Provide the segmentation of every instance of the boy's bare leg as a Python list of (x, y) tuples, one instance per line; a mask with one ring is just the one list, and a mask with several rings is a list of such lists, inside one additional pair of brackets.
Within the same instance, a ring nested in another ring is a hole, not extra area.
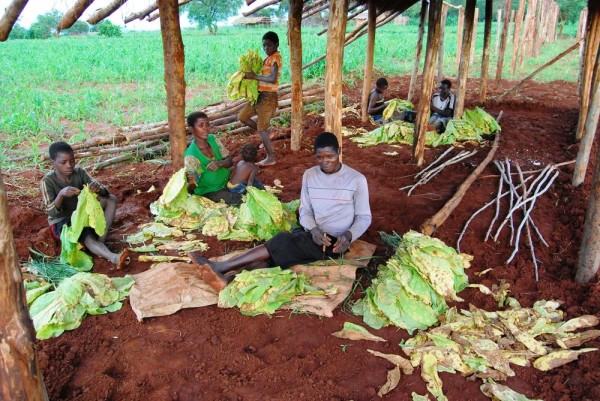
[(264, 267), (265, 263), (258, 263), (267, 261), (270, 257), (270, 255), (267, 249), (264, 245), (260, 245), (229, 260), (220, 262), (211, 261), (203, 257), (197, 252), (190, 252), (189, 255), (191, 258), (193, 263), (199, 266), (201, 265), (208, 264), (215, 272), (223, 275), (231, 271), (246, 267), (249, 270), (253, 270), (260, 267)]
[(106, 222), (106, 229), (104, 233), (98, 240), (103, 243), (104, 243), (112, 225), (115, 216), (117, 205), (118, 200), (116, 196), (111, 194), (105, 198), (100, 198), (100, 202), (104, 210), (104, 214)]
[(265, 150), (268, 156), (263, 160), (255, 164), (261, 166), (265, 166), (274, 165), (276, 162), (274, 154), (272, 147), (270, 136), (268, 129), (259, 133)]
[(114, 264), (117, 265), (119, 261), (120, 255), (112, 252), (107, 248), (105, 244), (96, 238), (92, 235), (89, 235), (85, 238), (84, 243), (86, 247), (90, 252), (94, 254), (110, 261)]
[(257, 123), (253, 120), (251, 118), (245, 119), (239, 118), (239, 122), (240, 120), (242, 123), (256, 131), (257, 129)]

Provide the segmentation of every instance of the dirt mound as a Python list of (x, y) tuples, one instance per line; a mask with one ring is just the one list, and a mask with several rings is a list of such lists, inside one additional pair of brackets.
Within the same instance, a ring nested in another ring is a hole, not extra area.
[[(345, 321), (362, 322), (348, 311), (347, 303), (329, 319), (283, 312), (271, 317), (244, 317), (236, 310), (224, 310), (213, 307), (183, 310), (171, 316), (150, 319), (139, 324), (127, 303), (120, 312), (86, 318), (80, 328), (39, 344), (41, 365), (51, 400), (106, 400), (149, 401), (180, 400), (377, 400), (376, 391), (385, 381), (389, 363), (366, 353), (367, 348), (402, 354), (397, 344), (409, 334), (392, 327), (376, 333), (390, 341), (385, 344), (368, 344), (331, 337)], [(596, 284), (575, 284), (573, 279), (591, 180), (591, 172), (582, 188), (574, 188), (569, 184), (573, 167), (563, 167), (552, 189), (538, 200), (533, 216), (549, 246), (535, 242), (541, 281), (534, 281), (534, 266), (526, 249), (509, 265), (504, 264), (512, 250), (505, 234), (496, 242), (482, 240), (494, 211), (485, 212), (474, 220), (461, 244), (462, 251), (475, 256), (468, 273), (470, 281), (490, 286), (506, 279), (513, 295), (526, 307), (541, 299), (559, 299), (568, 318), (588, 313), (600, 316), (600, 291)], [(343, 139), (343, 161), (366, 175), (369, 183), (373, 222), (363, 239), (377, 244), (376, 259), (364, 273), (354, 297), (358, 297), (379, 263), (383, 263), (391, 250), (380, 241), (378, 231), (403, 233), (419, 226), (439, 209), (490, 149), (482, 147), (476, 156), (448, 168), (409, 197), (397, 188), (411, 184), (418, 168), (410, 162), (410, 147), (385, 145), (361, 149), (347, 139)], [(504, 109), (503, 134), (496, 158), (519, 162), (524, 170), (535, 170), (549, 163), (574, 160), (578, 149), (571, 139), (577, 123), (578, 108), (575, 83), (528, 83), (517, 93), (499, 103), (491, 102), (485, 107), (494, 116)], [(119, 197), (120, 205), (108, 244), (116, 250), (123, 247), (122, 236), (135, 231), (139, 224), (151, 220), (148, 205), (157, 198), (172, 172), (168, 165), (147, 163), (115, 166), (94, 175)], [(600, 352), (582, 354), (579, 360), (546, 373), (530, 368), (515, 367), (516, 375), (506, 384), (530, 397), (553, 401), (600, 399)], [(278, 178), (284, 186), (282, 201), (298, 198), (303, 170), (315, 164), (311, 148), (314, 137), (323, 129), (323, 118), (309, 114), (305, 117), (301, 152), (291, 152), (288, 141), (274, 141), (278, 165), (262, 169), (259, 178), (268, 185)], [(20, 257), (26, 258), (28, 245), (56, 255), (58, 248), (49, 235), (41, 202), (11, 194), (11, 216)], [(453, 247), (466, 220), (483, 204), (496, 196), (497, 180), (495, 168), (489, 166), (445, 224), (434, 234)], [(488, 400), (479, 390), (480, 383), (446, 373), (440, 373), (449, 400)], [(409, 400), (412, 391), (425, 395), (425, 385), (417, 373), (404, 378), (387, 399)], [(495, 302), (472, 288), (460, 293), (466, 301), (458, 306), (467, 308), (468, 304), (495, 310)], [(209, 256), (220, 255), (251, 244), (219, 241), (208, 237)], [(390, 78), (390, 97), (406, 98), (409, 77)], [(246, 142), (260, 143), (256, 135), (225, 138), (225, 145), (235, 153)], [(467, 92), (466, 107), (477, 104), (478, 80), (472, 78)], [(492, 96), (503, 93), (512, 83), (491, 81), (488, 89)], [(96, 258), (94, 271), (114, 275), (109, 264)], [(346, 89), (345, 94), (351, 103), (360, 102), (360, 89)], [(439, 156), (445, 149), (426, 149), (427, 163)], [(134, 261), (128, 271), (133, 273), (147, 270), (147, 264)], [(372, 127), (349, 115), (343, 125)], [(36, 186), (40, 173), (28, 175), (31, 186)], [(398, 152), (397, 156), (387, 156), (383, 152)], [(597, 339), (587, 345), (599, 347)]]

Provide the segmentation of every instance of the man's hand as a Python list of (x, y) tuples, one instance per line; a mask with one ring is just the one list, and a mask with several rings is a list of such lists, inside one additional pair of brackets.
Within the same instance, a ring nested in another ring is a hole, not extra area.
[(65, 187), (57, 194), (63, 197), (68, 198), (75, 196), (78, 196), (81, 191), (77, 188), (72, 186), (69, 186)]
[(350, 231), (347, 231), (339, 237), (334, 245), (333, 252), (336, 253), (342, 253), (346, 251), (349, 247), (352, 239), (352, 235)]
[(331, 241), (329, 237), (327, 237), (325, 233), (318, 227), (317, 226), (310, 230), (312, 237), (313, 242), (318, 245), (329, 246), (331, 245)]

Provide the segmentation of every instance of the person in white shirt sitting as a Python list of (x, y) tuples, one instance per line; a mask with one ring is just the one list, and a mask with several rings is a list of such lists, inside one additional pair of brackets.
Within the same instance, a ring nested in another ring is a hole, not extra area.
[(199, 267), (202, 279), (217, 291), (223, 290), (236, 274), (243, 269), (250, 270), (272, 266), (288, 268), (294, 265), (341, 256), (347, 251), (351, 243), (359, 238), (371, 224), (371, 214), (367, 181), (363, 174), (340, 162), (338, 138), (332, 133), (324, 132), (317, 136), (314, 143), (314, 151), (318, 165), (306, 170), (303, 175), (299, 213), (299, 221), (302, 227), (291, 232), (279, 233), (265, 243), (227, 261), (219, 262), (211, 261), (194, 252), (189, 253), (193, 263)]
[(438, 133), (443, 133), (449, 120), (453, 118), (455, 105), (455, 95), (452, 94), (450, 90), (452, 85), (451, 81), (445, 79), (440, 82), (439, 91), (432, 97), (430, 106), (431, 112), (431, 116), (428, 122), (430, 125), (434, 126)]

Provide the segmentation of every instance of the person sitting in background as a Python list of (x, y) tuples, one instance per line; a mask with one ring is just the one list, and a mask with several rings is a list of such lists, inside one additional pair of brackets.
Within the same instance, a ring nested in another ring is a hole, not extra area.
[(188, 184), (188, 192), (208, 198), (216, 202), (223, 200), (230, 205), (238, 205), (242, 203), (241, 194), (229, 192), (226, 187), (230, 176), (229, 168), (233, 165), (233, 161), (227, 150), (218, 138), (209, 133), (210, 125), (208, 116), (203, 112), (198, 111), (188, 114), (187, 123), (193, 134), (193, 139), (184, 154), (184, 162)]
[(316, 137), (314, 144), (314, 152), (318, 165), (306, 170), (303, 175), (299, 213), (299, 221), (302, 227), (291, 232), (283, 232), (276, 235), (265, 243), (226, 261), (218, 262), (209, 260), (194, 251), (189, 254), (193, 262), (200, 270), (201, 278), (217, 291), (223, 290), (240, 269), (252, 270), (272, 266), (287, 268), (297, 264), (339, 257), (347, 251), (351, 243), (359, 238), (367, 229), (372, 222), (367, 181), (364, 175), (350, 167), (341, 163), (339, 157), (339, 143), (336, 136), (329, 132), (323, 132)]
[(242, 160), (239, 161), (231, 174), (227, 187), (230, 192), (241, 194), (246, 193), (246, 186), (253, 186), (264, 191), (265, 188), (262, 184), (256, 177), (259, 171), (259, 167), (255, 163), (258, 155), (257, 148), (251, 143), (245, 143), (240, 150)]
[(127, 264), (129, 254), (128, 249), (119, 254), (111, 252), (105, 244), (106, 238), (114, 220), (118, 200), (115, 196), (110, 194), (106, 188), (91, 178), (85, 170), (76, 166), (73, 147), (64, 142), (53, 142), (49, 148), (49, 155), (52, 162), (53, 170), (46, 174), (41, 181), (40, 188), (46, 208), (52, 235), (59, 240), (64, 225), (70, 226), (72, 213), (76, 210), (78, 202), (78, 196), (85, 185), (88, 185), (91, 192), (98, 194), (98, 199), (103, 209), (106, 222), (106, 228), (104, 234), (99, 237), (93, 228), (89, 227), (84, 228), (78, 240), (83, 245), (93, 254), (108, 260), (120, 268)]
[(388, 104), (384, 100), (384, 93), (389, 87), (387, 79), (382, 77), (376, 81), (376, 87), (372, 89), (369, 95), (368, 107), (367, 111), (374, 123), (382, 124), (386, 121), (383, 120), (382, 114)]
[(430, 106), (431, 112), (431, 116), (428, 122), (430, 125), (434, 126), (438, 133), (443, 133), (449, 120), (453, 118), (455, 106), (455, 95), (452, 94), (450, 90), (452, 85), (451, 81), (445, 79), (440, 82), (439, 91), (432, 97)]

